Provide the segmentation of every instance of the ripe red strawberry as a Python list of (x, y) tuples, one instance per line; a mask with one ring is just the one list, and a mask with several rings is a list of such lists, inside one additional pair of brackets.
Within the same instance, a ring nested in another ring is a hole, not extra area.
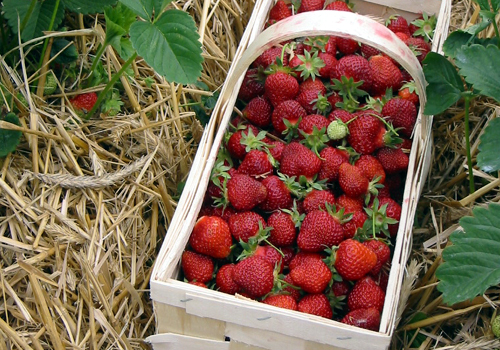
[(380, 312), (382, 312), (383, 307), (385, 299), (385, 294), (383, 290), (377, 285), (371, 277), (365, 275), (365, 277), (356, 282), (348, 297), (348, 307), (350, 311), (361, 309), (372, 308), (370, 307), (376, 308)]
[(391, 174), (403, 171), (407, 169), (409, 163), (409, 159), (407, 154), (403, 152), (401, 148), (394, 148), (384, 147), (377, 151), (376, 157), (380, 162), (384, 168), (386, 174)]
[(228, 224), (222, 219), (216, 216), (204, 216), (197, 221), (190, 236), (189, 242), (192, 248), (195, 252), (215, 258), (226, 258), (229, 254), (231, 250), (232, 239)]
[(293, 258), (289, 265), (289, 267), (290, 271), (291, 271), (300, 265), (310, 260), (317, 260), (322, 261), (323, 258), (321, 254), (317, 253), (307, 252), (303, 251), (299, 251)]
[(330, 319), (333, 317), (333, 312), (330, 306), (330, 303), (327, 297), (323, 294), (310, 294), (305, 296), (299, 301), (298, 306), (298, 311), (319, 316), (324, 317)]
[(399, 133), (405, 136), (410, 137), (413, 131), (414, 126), (417, 118), (417, 110), (415, 104), (408, 100), (399, 98), (393, 98), (386, 102), (386, 103), (382, 109), (382, 114), (394, 127), (398, 129), (398, 133)]
[(315, 127), (318, 131), (324, 128), (326, 132), (329, 122), (327, 118), (319, 114), (309, 114), (304, 116), (300, 122), (298, 126), (299, 134), (299, 138), (303, 139), (307, 135), (312, 135)]
[(280, 169), (283, 174), (290, 176), (296, 176), (297, 178), (303, 175), (310, 180), (318, 173), (321, 167), (321, 161), (312, 151), (302, 144), (295, 142), (293, 142), (285, 146), (282, 154), (281, 167)]
[(300, 249), (307, 252), (319, 252), (325, 249), (325, 247), (331, 247), (340, 243), (344, 238), (344, 234), (340, 219), (329, 212), (321, 210), (314, 210), (306, 214), (298, 235), (297, 238), (297, 244)]
[(272, 123), (274, 128), (278, 134), (283, 134), (288, 128), (285, 121), (292, 126), (298, 125), (299, 120), (307, 114), (304, 108), (300, 104), (300, 103), (294, 100), (288, 100), (281, 103), (273, 109), (272, 118)]
[[(277, 59), (280, 59), (282, 54), (283, 49), (280, 47), (271, 47), (263, 52), (252, 64), (255, 68), (260, 66), (264, 68), (264, 69), (270, 66), (271, 64), (276, 63)], [(288, 63), (288, 56), (285, 54), (283, 57), (283, 65), (287, 65)]]
[(321, 168), (318, 174), (318, 179), (323, 180), (325, 179), (329, 182), (336, 181), (338, 178), (338, 174), (340, 165), (349, 161), (349, 155), (346, 151), (331, 147), (326, 147), (320, 152), (320, 156), (322, 160)]
[(282, 273), (284, 267), (283, 264), (281, 252), (279, 251), (274, 247), (268, 245), (265, 245), (261, 246), (257, 246), (254, 252), (253, 253), (254, 256), (259, 256), (270, 263), (273, 267), (278, 267), (279, 265), (279, 273)]
[(417, 105), (419, 102), (419, 98), (415, 90), (414, 86), (408, 86), (408, 84), (412, 84), (413, 83), (409, 83), (404, 85), (403, 85), (401, 89), (399, 90), (398, 95), (401, 99), (408, 100), (414, 104)]
[(242, 84), (238, 93), (238, 98), (239, 98), (245, 101), (249, 101), (256, 97), (264, 94), (264, 84), (265, 78), (264, 80), (263, 74), (259, 74), (259, 70), (256, 68), (251, 68), (253, 69), (248, 69), (243, 80)]
[(253, 124), (259, 127), (264, 127), (268, 126), (271, 122), (272, 107), (270, 103), (266, 99), (262, 97), (256, 97), (250, 101), (246, 107), (242, 111), (243, 116), (247, 119)]
[(361, 52), (364, 58), (368, 59), (367, 60), (373, 56), (378, 55), (380, 54), (380, 50), (377, 49), (369, 45), (365, 44), (361, 44)]
[(315, 11), (322, 10), (324, 5), (325, 0), (301, 0), (301, 4), (298, 10), (299, 13), (304, 12)]
[(331, 191), (325, 190), (313, 190), (308, 193), (304, 199), (303, 204), (304, 209), (307, 214), (312, 211), (321, 209), (326, 210), (326, 204), (335, 205), (335, 198)]
[(375, 253), (361, 243), (352, 239), (348, 239), (341, 242), (337, 251), (334, 265), (337, 272), (341, 275), (344, 280), (358, 280), (367, 274), (375, 265), (377, 261), (377, 257)]
[(380, 324), (381, 317), (380, 316), (380, 312), (375, 308), (367, 308), (365, 309), (360, 309), (354, 310), (348, 313), (340, 322), (369, 330), (378, 331)]
[(228, 205), (225, 209), (223, 206), (218, 206), (220, 207), (214, 207), (211, 213), (212, 216), (216, 216), (220, 217), (227, 222), (228, 222), (229, 218), (236, 213), (235, 209), (229, 206)]
[(339, 52), (345, 55), (352, 55), (359, 51), (360, 47), (359, 43), (355, 40), (347, 38), (337, 37), (336, 40), (336, 45)]
[[(379, 207), (381, 207), (386, 204), (387, 204), (386, 212), (386, 216), (389, 218), (395, 219), (395, 220), (399, 221), (401, 216), (402, 209), (400, 205), (392, 199), (387, 197), (383, 198), (379, 198)], [(397, 232), (399, 228), (399, 222), (395, 224), (390, 224), (388, 225), (388, 229), (392, 237), (396, 236)]]
[(271, 9), (269, 13), (269, 19), (272, 20), (279, 21), (285, 18), (292, 16), (292, 12), (291, 10), (286, 3), (282, 0), (278, 0), (274, 6)]
[(97, 94), (94, 92), (90, 92), (88, 93), (84, 93), (77, 95), (68, 101), (72, 104), (72, 105), (75, 110), (80, 111), (84, 113), (88, 113), (94, 106), (97, 100)]
[(348, 127), (349, 129), (349, 134), (347, 138), (348, 142), (355, 151), (361, 154), (372, 154), (377, 149), (391, 143), (392, 134), (386, 132), (385, 126), (381, 120), (374, 115), (374, 112), (364, 112), (356, 113), (356, 119), (349, 123)]
[[(247, 125), (242, 129), (238, 130), (232, 134), (227, 143), (227, 149), (231, 156), (238, 159), (243, 159), (248, 152), (246, 150), (246, 145), (242, 144), (241, 142), (243, 138), (250, 137), (251, 140), (258, 141), (256, 137), (259, 132), (255, 126), (251, 125)], [(248, 131), (251, 130), (251, 133)]]
[(340, 80), (343, 75), (347, 78), (353, 78), (354, 82), (364, 81), (363, 83), (359, 88), (366, 91), (370, 89), (372, 84), (372, 80), (370, 67), (369, 63), (367, 59), (361, 56), (355, 55), (347, 55), (338, 60), (337, 65), (333, 67), (330, 78)]
[(277, 107), (280, 103), (290, 99), (294, 99), (297, 95), (299, 91), (299, 84), (296, 78), (286, 72), (281, 70), (277, 70), (277, 71), (267, 76), (265, 83), (265, 94), (269, 99), (274, 107)]
[(278, 140), (276, 140), (268, 139), (270, 140), (265, 142), (270, 146), (268, 146), (269, 152), (272, 156), (277, 162), (281, 162), (281, 158), (282, 152), (283, 151), (285, 147), (285, 143)]
[(343, 281), (337, 282), (339, 281), (334, 281), (336, 282), (333, 282), (331, 289), (333, 293), (336, 297), (345, 296), (347, 296), (349, 293), (351, 289), (350, 285), (347, 282)]
[(273, 169), (273, 166), (270, 161), (267, 153), (263, 151), (257, 150), (250, 150), (244, 158), (242, 162), (238, 168), (239, 173), (248, 175), (256, 177), (260, 177), (265, 176), (272, 173)]
[(201, 254), (196, 253), (192, 251), (184, 251), (182, 255), (181, 263), (182, 269), (184, 273), (185, 278), (189, 281), (195, 281), (205, 283), (211, 280), (214, 270), (214, 265), (211, 257)]
[(284, 294), (277, 294), (275, 295), (271, 295), (265, 298), (262, 302), (266, 304), (271, 305), (282, 308), (293, 310), (297, 310), (298, 308), (296, 300), (290, 295)]
[(369, 63), (373, 83), (372, 86), (372, 93), (375, 95), (383, 95), (389, 87), (396, 91), (402, 86), (403, 81), (403, 77), (398, 67), (393, 63), (391, 59), (385, 56), (381, 55), (371, 56)]
[(325, 10), (332, 10), (349, 12), (353, 12), (346, 2), (338, 0), (339, 1), (335, 1), (329, 4), (325, 7)]
[(369, 180), (365, 177), (360, 169), (348, 163), (343, 163), (339, 169), (339, 183), (340, 187), (344, 192), (348, 196), (355, 198), (364, 196), (368, 194), (369, 192), (373, 192), (374, 190)]
[(194, 285), (204, 288), (208, 288), (206, 284), (201, 282), (195, 281), (190, 281), (187, 283)]
[(373, 277), (374, 280), (376, 284), (380, 286), (381, 289), (385, 292), (387, 288), (389, 276), (387, 272), (383, 269), (382, 269), (379, 274)]
[(226, 264), (221, 267), (218, 271), (216, 277), (216, 285), (219, 291), (233, 295), (240, 291), (240, 287), (234, 280), (234, 270), (235, 264)]
[(394, 15), (389, 18), (386, 23), (387, 28), (391, 30), (392, 32), (397, 33), (399, 32), (404, 33), (410, 36), (409, 25), (407, 21), (404, 17), (398, 15)]
[(396, 35), (401, 41), (406, 42), (410, 36), (409, 37), (408, 33), (401, 32), (397, 32), (395, 33)]
[(350, 197), (345, 194), (342, 194), (336, 198), (336, 205), (338, 209), (342, 209), (343, 207), (345, 214), (357, 212), (355, 211), (363, 211), (363, 200), (360, 198), (354, 198)]
[(259, 228), (266, 228), (266, 223), (263, 217), (257, 213), (252, 211), (245, 211), (243, 212), (237, 213), (231, 216), (228, 223), (231, 234), (234, 238), (238, 241), (248, 242), (249, 238), (256, 236), (260, 232)]
[(267, 221), (267, 225), (272, 228), (270, 231), (270, 235), (268, 239), (269, 242), (278, 247), (290, 246), (294, 243), (297, 235), (296, 230), (296, 226), (290, 214), (278, 210), (272, 213), (269, 217)]
[(324, 52), (319, 52), (318, 57), (324, 62), (325, 66), (319, 69), (319, 76), (323, 78), (329, 79), (332, 71), (338, 62), (334, 54), (332, 54)]
[(266, 211), (274, 211), (278, 209), (288, 209), (292, 207), (293, 201), (290, 191), (287, 186), (277, 175), (271, 175), (263, 179), (261, 183), (266, 187), (267, 191), (267, 195), (266, 200), (259, 205), (259, 208)]
[(270, 263), (259, 256), (251, 256), (237, 263), (234, 269), (234, 280), (239, 287), (252, 298), (256, 298), (264, 296), (272, 290), (274, 283), (274, 268), (271, 263)]
[(364, 245), (374, 252), (377, 256), (377, 262), (376, 264), (369, 273), (373, 276), (377, 275), (381, 271), (382, 267), (386, 264), (390, 257), (390, 249), (388, 245), (382, 241), (378, 240), (370, 240), (363, 242), (363, 246)]
[(323, 94), (318, 91), (312, 89), (308, 89), (301, 92), (300, 91), (298, 95), (295, 100), (300, 103), (300, 104), (305, 110), (308, 115), (315, 113), (317, 113), (318, 106), (317, 103), (319, 100), (326, 99)]
[(360, 169), (363, 175), (370, 181), (374, 180), (376, 178), (380, 178), (378, 183), (383, 184), (385, 181), (386, 174), (382, 165), (378, 160), (378, 159), (371, 155), (361, 155), (359, 159), (355, 162), (355, 166)]
[[(333, 92), (331, 95), (327, 96), (327, 99), (331, 106), (332, 110), (337, 110), (337, 103), (339, 103), (343, 101), (343, 99), (337, 92)], [(329, 117), (331, 114), (330, 112), (330, 114)]]
[(417, 59), (421, 62), (424, 60), (427, 55), (431, 50), (431, 48), (430, 44), (426, 42), (423, 38), (417, 37), (411, 37), (406, 41), (406, 45), (415, 52)]
[(300, 93), (306, 90), (314, 90), (319, 92), (323, 95), (325, 95), (327, 91), (325, 86), (323, 82), (319, 79), (314, 79), (310, 78), (305, 80), (299, 85), (299, 93)]
[(263, 184), (249, 176), (244, 174), (236, 174), (230, 178), (227, 184), (228, 196), (229, 201), (235, 209), (242, 211), (250, 210), (259, 204), (265, 201), (267, 194), (266, 188)]
[(359, 211), (355, 211), (351, 214), (353, 215), (351, 219), (343, 224), (344, 235), (344, 239), (349, 239), (354, 237), (358, 230), (358, 228), (362, 228), (364, 224), (368, 217), (366, 213), (361, 210), (357, 210)]
[(290, 245), (291, 246), (280, 247), (280, 249), (283, 254), (283, 259), (282, 257), (283, 265), (286, 269), (289, 265), (295, 254), (295, 249), (294, 247)]
[(298, 286), (307, 293), (315, 294), (323, 292), (328, 285), (332, 277), (332, 274), (328, 266), (321, 260), (309, 259), (304, 262), (290, 271), (290, 275), (295, 286)]
[(291, 277), (288, 273), (283, 279), (283, 281), (287, 283), (288, 285), (283, 288), (283, 292), (286, 293), (291, 296), (297, 303), (301, 297), (301, 293), (299, 289), (293, 287), (298, 287), (296, 286), (295, 286)]

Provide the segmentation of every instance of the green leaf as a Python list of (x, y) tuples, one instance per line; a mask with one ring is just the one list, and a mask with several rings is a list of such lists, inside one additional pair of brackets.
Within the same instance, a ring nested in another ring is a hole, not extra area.
[(455, 63), (458, 68), (461, 75), (464, 76), (466, 82), (472, 85), (474, 89), (478, 91), (483, 95), (490, 97), (500, 102), (500, 72), (498, 68), (500, 64), (500, 50), (497, 46), (489, 45), (486, 47), (476, 44), (469, 46), (465, 46), (456, 51)]
[(113, 45), (113, 46), (122, 59), (127, 60), (135, 53), (135, 51), (129, 38), (128, 37), (124, 37), (122, 38), (121, 38), (118, 44)]
[(491, 10), (489, 2), (489, 0), (475, 0), (476, 3), (480, 6), (481, 10), (489, 11)]
[[(41, 2), (37, 1), (34, 8), (26, 22), (26, 25), (22, 32), (21, 37), (24, 42), (43, 35), (42, 31), (50, 29), (49, 28), (51, 20), (56, 4), (56, 0), (48, 0)], [(15, 34), (17, 34), (20, 25), (23, 21), (29, 10), (31, 1), (5, 0), (3, 2), (3, 10), (10, 26)], [(62, 21), (64, 16), (64, 10), (63, 6), (59, 6), (56, 13), (53, 29), (57, 28)]]
[(445, 55), (451, 58), (454, 58), (458, 49), (464, 45), (468, 45), (472, 41), (473, 37), (473, 33), (468, 32), (460, 30), (456, 30), (450, 34), (446, 40), (443, 45), (443, 51)]
[(445, 248), (442, 255), (444, 262), (437, 270), (436, 274), (439, 279), (438, 290), (442, 292), (444, 302), (450, 305), (473, 298), (484, 293), (489, 287), (500, 283), (500, 204), (492, 203), (487, 208), (477, 207), (473, 210), (474, 217), (464, 217), (459, 221), (464, 231), (455, 231), (450, 238), (454, 244)]
[(173, 1), (174, 0), (154, 0), (154, 4), (153, 5), (156, 19), (157, 19), (165, 7)]
[(481, 17), (483, 22), (487, 22), (489, 25), (495, 18), (496, 13), (488, 10), (489, 11), (480, 11), (479, 13)]
[(500, 8), (500, 0), (490, 0), (491, 2), (492, 8), (493, 6), (493, 11), (497, 12)]
[[(0, 127), (0, 157), (4, 157), (15, 150), (20, 141), (22, 133), (21, 131), (2, 129)], [(14, 113), (8, 113), (2, 120), (16, 125), (21, 126), (19, 119)]]
[(119, 0), (120, 2), (131, 10), (138, 16), (144, 19), (150, 20), (152, 16), (154, 7), (155, 0)]
[(498, 156), (500, 153), (500, 144), (498, 141), (498, 135), (500, 135), (500, 119), (497, 118), (490, 121), (480, 138), (479, 151), (477, 158), (477, 163), (481, 170), (486, 172), (490, 172), (500, 170), (500, 157)]
[(194, 21), (190, 15), (180, 10), (168, 10), (163, 13), (159, 20), (153, 23), (149, 22), (137, 22), (133, 23), (130, 29), (130, 36), (133, 46), (139, 55), (155, 70), (169, 81), (184, 84), (190, 84), (195, 83), (197, 79), (201, 74), (203, 57), (198, 35)]
[(438, 114), (444, 111), (459, 100), (464, 89), (463, 84), (454, 66), (443, 56), (434, 52), (430, 52), (423, 62), (423, 70), (428, 84), (426, 88), (427, 100), (424, 113), (428, 115)]
[(121, 40), (124, 35), (128, 34), (131, 24), (135, 22), (136, 18), (135, 13), (125, 6), (119, 3), (114, 8), (105, 8), (106, 30), (106, 36), (105, 40), (104, 45), (111, 44), (120, 55), (120, 56), (126, 60), (128, 58), (121, 56), (122, 46), (122, 40)]
[(112, 6), (117, 3), (117, 0), (62, 0), (62, 2), (66, 8), (73, 12), (84, 14), (98, 13), (102, 13), (107, 6)]
[(78, 57), (78, 53), (74, 44), (66, 39), (54, 39), (53, 44), (51, 50), (51, 57), (53, 57), (57, 54), (64, 49), (64, 51), (57, 56), (54, 60), (55, 63), (63, 64), (67, 64), (76, 61)]

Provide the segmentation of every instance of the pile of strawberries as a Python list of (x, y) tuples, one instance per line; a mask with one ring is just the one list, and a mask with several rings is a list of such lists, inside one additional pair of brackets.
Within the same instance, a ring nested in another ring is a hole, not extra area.
[[(391, 253), (401, 214), (402, 191), (409, 161), (408, 156), (419, 100), (412, 88), (412, 79), (395, 61), (371, 47), (341, 37), (310, 37), (293, 40), (267, 50), (249, 67), (239, 92), (240, 112), (233, 118), (218, 156), (199, 217), (182, 258), (183, 278), (190, 283), (232, 294), (238, 294), (268, 304), (324, 317), (371, 330), (378, 330), (385, 298)], [(388, 22), (388, 27), (417, 52), (420, 60), (431, 48), (424, 38), (412, 36), (420, 30), (401, 17), (393, 17)], [(293, 14), (291, 6), (280, 0), (271, 8), (268, 26)], [(325, 0), (303, 1), (297, 12), (323, 9)], [(327, 5), (325, 10), (352, 11), (345, 2), (336, 1)]]

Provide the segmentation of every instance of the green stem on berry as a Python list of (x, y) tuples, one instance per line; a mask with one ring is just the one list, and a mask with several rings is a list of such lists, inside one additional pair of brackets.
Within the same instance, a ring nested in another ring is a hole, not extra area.
[(470, 100), (474, 97), (470, 95), (465, 95), (464, 100), (465, 98), (465, 102), (464, 111), (465, 112), (464, 119), (464, 127), (466, 146), (466, 150), (467, 160), (469, 175), (469, 188), (470, 194), (474, 193), (475, 191), (474, 179), (472, 161), (471, 151), (470, 144), (470, 140), (469, 117)]
[(119, 71), (115, 73), (105, 87), (99, 94), (96, 102), (92, 108), (89, 112), (86, 117), (86, 119), (89, 119), (95, 112), (107, 94), (112, 88), (114, 84), (115, 84), (125, 71), (132, 63), (134, 61), (138, 54), (134, 53), (122, 66)]

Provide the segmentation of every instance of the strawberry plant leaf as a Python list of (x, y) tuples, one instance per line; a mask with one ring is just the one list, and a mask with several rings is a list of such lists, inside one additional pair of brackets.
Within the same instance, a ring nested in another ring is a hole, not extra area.
[(500, 145), (498, 142), (498, 136), (500, 133), (500, 119), (497, 118), (490, 121), (480, 138), (479, 151), (477, 158), (477, 163), (481, 170), (486, 172), (490, 172), (500, 170), (500, 158), (497, 156), (500, 152)]
[[(16, 35), (21, 24), (21, 23), (25, 22), (26, 24), (22, 31), (21, 37), (24, 42), (43, 35), (42, 31), (46, 30), (50, 27), (51, 18), (56, 6), (56, 0), (48, 0), (41, 2), (37, 1), (31, 13), (29, 13), (30, 5), (31, 1), (3, 0), (3, 10), (10, 26)], [(58, 6), (54, 22), (53, 28), (57, 28), (62, 21), (64, 16), (64, 9), (62, 6)], [(29, 18), (25, 19), (26, 15)]]
[(491, 4), (493, 8), (493, 11), (497, 12), (500, 8), (500, 0), (490, 0)]
[(162, 11), (167, 5), (173, 1), (174, 0), (154, 0), (153, 6), (155, 14), (155, 17), (158, 18)]
[[(4, 129), (0, 129), (0, 157), (4, 157), (15, 150), (19, 143), (22, 133), (21, 131)], [(19, 119), (16, 114), (12, 113), (8, 113), (5, 117), (0, 119), (4, 119), (2, 120), (16, 125), (21, 126)]]
[(500, 204), (492, 203), (487, 208), (477, 207), (473, 210), (473, 217), (464, 217), (459, 221), (464, 231), (456, 230), (450, 237), (453, 244), (445, 248), (442, 255), (444, 262), (437, 270), (436, 274), (439, 279), (438, 290), (442, 292), (444, 302), (450, 305), (473, 298), (484, 293), (489, 287), (500, 283)]
[(102, 13), (107, 6), (112, 6), (117, 3), (117, 0), (84, 0), (86, 1), (78, 0), (62, 0), (62, 2), (66, 8), (73, 12), (84, 14)]
[(468, 45), (472, 41), (474, 33), (472, 33), (460, 30), (456, 30), (450, 34), (446, 40), (443, 45), (443, 51), (445, 55), (449, 57), (454, 58), (458, 49), (459, 49), (464, 45)]
[(489, 11), (491, 10), (489, 2), (489, 0), (475, 0), (475, 1), (480, 7), (480, 9), (484, 11), (484, 10)]
[(466, 82), (472, 85), (475, 90), (484, 95), (500, 101), (500, 87), (498, 83), (500, 80), (500, 71), (497, 69), (500, 64), (500, 50), (497, 46), (489, 45), (487, 47), (477, 44), (462, 47), (456, 52), (455, 63), (459, 70), (460, 74), (464, 77)]
[(424, 63), (423, 70), (428, 84), (426, 88), (426, 93), (428, 98), (424, 113), (428, 115), (438, 114), (444, 111), (459, 100), (464, 89), (463, 83), (454, 66), (443, 56), (434, 52), (430, 52), (422, 63)]
[(150, 20), (152, 16), (154, 7), (155, 0), (119, 0), (120, 2), (131, 10), (138, 16), (144, 19)]
[(165, 77), (169, 81), (184, 84), (193, 84), (201, 74), (203, 58), (198, 34), (194, 21), (190, 15), (180, 10), (173, 9), (165, 11), (159, 19), (153, 23), (151, 22), (136, 22), (131, 25), (130, 30), (130, 38), (133, 46), (139, 55), (157, 72)]
[[(104, 45), (111, 44), (123, 59), (127, 59), (132, 54), (126, 54), (127, 52), (122, 46), (127, 44), (128, 38), (123, 37), (128, 34), (131, 24), (135, 22), (136, 18), (134, 12), (124, 5), (118, 3), (114, 8), (106, 8), (104, 13), (106, 21), (106, 35)], [(129, 42), (130, 47), (131, 49), (131, 44)], [(122, 53), (125, 53), (123, 57)]]

